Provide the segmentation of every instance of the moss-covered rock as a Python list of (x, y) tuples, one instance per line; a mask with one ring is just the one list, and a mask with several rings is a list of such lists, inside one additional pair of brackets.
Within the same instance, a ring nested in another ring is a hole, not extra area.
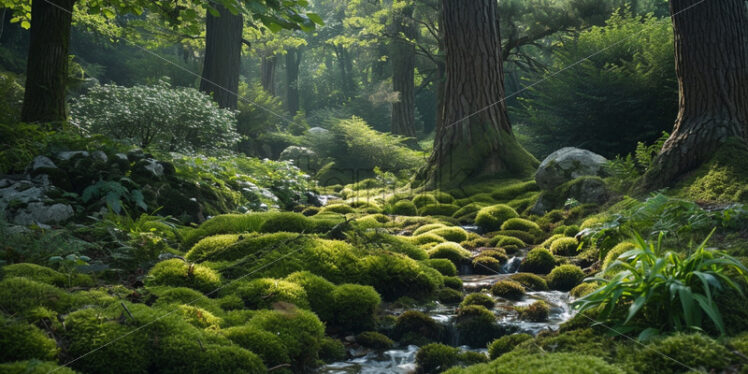
[(428, 233), (412, 236), (410, 239), (413, 244), (420, 245), (431, 243), (441, 243), (445, 242), (445, 239), (435, 234), (426, 232)]
[(189, 263), (180, 259), (169, 259), (158, 263), (149, 271), (146, 283), (153, 286), (162, 285), (176, 287), (186, 287), (195, 289), (204, 293), (208, 293), (217, 289), (221, 283), (220, 275), (214, 270), (199, 264)]
[(448, 241), (460, 243), (468, 238), (468, 233), (460, 227), (452, 226), (450, 227), (444, 227), (433, 229), (428, 232), (438, 235)]
[(617, 271), (616, 267), (611, 267), (611, 264), (617, 260), (622, 254), (631, 250), (635, 248), (634, 244), (630, 242), (621, 242), (608, 251), (604, 259), (602, 266), (602, 270), (606, 273), (611, 274)]
[(519, 283), (514, 281), (508, 280), (501, 280), (493, 284), (491, 288), (491, 293), (496, 296), (511, 300), (519, 300), (523, 298), (525, 293), (525, 288)]
[[(525, 243), (535, 243), (539, 240), (535, 233), (532, 233), (524, 231), (514, 230), (501, 230), (494, 233), (493, 232), (494, 236), (500, 235), (502, 237), (512, 237), (517, 239)], [(542, 235), (542, 233), (539, 234)]]
[(515, 307), (515, 309), (518, 313), (520, 318), (521, 319), (533, 322), (543, 322), (547, 321), (550, 313), (550, 309), (548, 305), (543, 300), (539, 300), (534, 302), (528, 306), (524, 307)]
[(459, 358), (459, 349), (438, 343), (432, 343), (422, 347), (416, 354), (416, 362), (421, 372), (426, 373), (440, 373), (458, 364)]
[(199, 240), (186, 254), (185, 258), (191, 261), (203, 261), (213, 257), (223, 259), (232, 259), (224, 257), (229, 253), (225, 250), (245, 237), (243, 235), (235, 234), (224, 234), (220, 235), (210, 236)]
[(500, 235), (496, 235), (490, 239), (490, 245), (492, 246), (501, 247), (506, 249), (507, 247), (512, 246), (519, 248), (524, 248), (528, 246), (525, 242), (516, 237)]
[(444, 277), (444, 283), (445, 287), (451, 288), (457, 290), (461, 290), (463, 286), (462, 280), (458, 277), (455, 276), (451, 277)]
[(294, 368), (299, 369), (313, 366), (318, 357), (321, 341), (324, 336), (324, 326), (314, 313), (296, 308), (291, 308), (284, 310), (265, 310), (256, 312), (247, 325), (270, 332), (280, 338), (288, 353)]
[(262, 360), (265, 365), (269, 368), (284, 364), (290, 363), (290, 359), (287, 351), (280, 338), (272, 333), (263, 330), (248, 326), (237, 326), (221, 330), (221, 334), (225, 336), (231, 341), (241, 347), (257, 354)]
[(554, 255), (565, 256), (572, 256), (576, 255), (579, 244), (575, 238), (567, 237), (564, 237), (554, 240), (550, 246), (550, 250)]
[(373, 328), (375, 325), (375, 313), (381, 301), (379, 294), (372, 287), (353, 284), (343, 284), (336, 287), (332, 294), (334, 312), (333, 325), (347, 332), (358, 332)]
[(493, 257), (481, 255), (476, 257), (472, 261), (473, 270), (477, 274), (484, 274), (489, 275), (496, 274), (500, 273), (502, 262)]
[(20, 321), (15, 321), (4, 317), (0, 314), (0, 348), (0, 362), (17, 361), (29, 360), (34, 359), (44, 361), (50, 361), (56, 358), (58, 351), (56, 342), (40, 329), (33, 325)]
[(285, 303), (292, 304), (300, 308), (309, 309), (310, 306), (305, 289), (299, 284), (284, 280), (269, 278), (260, 278), (249, 281), (239, 281), (221, 290), (221, 295), (233, 294), (239, 296), (242, 300), (247, 308), (254, 309), (265, 309), (273, 307), (277, 303)]
[(414, 196), (412, 200), (413, 203), (419, 208), (423, 207), (427, 205), (432, 205), (439, 204), (439, 202), (434, 195), (427, 193), (422, 193), (424, 194), (419, 194)]
[(393, 204), (390, 210), (392, 214), (406, 216), (415, 216), (418, 214), (416, 205), (412, 201), (406, 200), (402, 200)]
[(521, 262), (520, 271), (538, 274), (547, 274), (554, 268), (556, 261), (551, 252), (541, 247), (536, 247), (528, 252)]
[(425, 216), (442, 216), (451, 217), (459, 208), (459, 206), (452, 204), (429, 204), (423, 206), (418, 209), (418, 214)]
[(499, 230), (504, 222), (512, 218), (520, 217), (515, 210), (509, 206), (504, 204), (499, 204), (480, 209), (476, 215), (475, 224), (479, 226), (483, 230), (489, 232)]
[(546, 291), (549, 289), (546, 280), (539, 276), (535, 274), (531, 273), (515, 273), (510, 275), (509, 279), (515, 281), (519, 283), (526, 288), (532, 291)]
[(359, 334), (355, 336), (355, 341), (360, 345), (369, 348), (375, 349), (384, 350), (392, 348), (394, 344), (393, 340), (386, 336), (380, 333), (373, 331), (367, 331)]
[(460, 307), (465, 307), (471, 305), (480, 305), (486, 308), (490, 309), (494, 307), (495, 303), (494, 299), (490, 296), (484, 293), (478, 292), (474, 293), (467, 294), (464, 299), (460, 305)]
[(510, 218), (502, 223), (501, 230), (514, 230), (528, 232), (535, 230), (540, 230), (540, 227), (534, 222), (526, 219), (520, 218)]
[(347, 356), (347, 353), (345, 347), (341, 341), (325, 336), (321, 341), (319, 356), (322, 361), (329, 363), (331, 363), (344, 360)]
[(166, 336), (160, 343), (161, 347), (159, 351), (161, 356), (158, 360), (154, 360), (155, 366), (151, 370), (156, 372), (173, 374), (190, 372), (191, 373), (208, 372), (212, 371), (226, 373), (248, 373), (255, 374), (266, 373), (267, 369), (259, 356), (254, 353), (235, 345), (224, 345), (205, 343), (180, 335)]
[(397, 317), (393, 331), (393, 338), (404, 343), (418, 343), (438, 341), (442, 339), (445, 329), (425, 313), (417, 311), (407, 311)]
[(489, 363), (471, 366), (464, 369), (453, 369), (445, 372), (449, 374), (480, 374), (484, 373), (501, 374), (514, 374), (518, 373), (537, 374), (560, 373), (587, 374), (625, 374), (624, 370), (609, 364), (600, 358), (583, 354), (573, 353), (547, 353), (527, 354), (510, 352)]
[(198, 328), (217, 330), (223, 324), (223, 320), (210, 312), (202, 308), (190, 305), (180, 305), (175, 309), (183, 319), (190, 324)]
[[(329, 213), (346, 214), (355, 213), (355, 209), (349, 205), (341, 203), (336, 204), (331, 204), (326, 206), (321, 209), (320, 213)], [(278, 230), (281, 231), (288, 231), (286, 230)]]
[(60, 313), (66, 312), (72, 306), (73, 300), (69, 294), (58, 288), (48, 284), (20, 277), (9, 277), (0, 281), (0, 310), (12, 315), (23, 315), (34, 309), (41, 307)]
[(76, 372), (69, 368), (64, 366), (61, 366), (53, 362), (47, 362), (35, 360), (31, 360), (29, 361), (18, 361), (14, 362), (0, 363), (0, 372), (7, 374), (45, 374), (53, 372), (59, 374), (75, 374)]
[[(633, 363), (637, 372), (658, 373), (668, 374), (681, 373), (687, 371), (684, 365), (690, 368), (699, 368), (708, 372), (714, 371), (718, 372), (726, 368), (729, 364), (732, 356), (727, 349), (716, 341), (704, 335), (698, 334), (678, 334), (652, 342), (638, 351), (633, 359)], [(671, 359), (663, 359), (664, 356)]]
[(200, 292), (190, 288), (182, 287), (149, 287), (149, 291), (157, 297), (154, 306), (166, 306), (191, 305), (206, 310), (215, 315), (219, 315), (223, 312), (217, 300), (209, 298)]
[(417, 299), (426, 299), (443, 284), (443, 277), (437, 270), (404, 256), (392, 254), (388, 255), (366, 256), (358, 262), (357, 283), (370, 285), (374, 287), (384, 300), (391, 301), (403, 296), (407, 296)]
[(9, 277), (21, 277), (63, 288), (72, 287), (82, 287), (93, 286), (94, 282), (90, 276), (85, 274), (75, 273), (68, 275), (63, 274), (50, 268), (30, 263), (19, 263), (3, 266), (0, 270), (0, 277), (4, 278)]
[(451, 288), (441, 288), (435, 292), (435, 296), (438, 301), (444, 304), (457, 304), (461, 302), (463, 298), (462, 292)]
[(311, 310), (315, 312), (322, 321), (332, 321), (335, 315), (335, 311), (333, 297), (333, 292), (336, 286), (322, 277), (316, 275), (308, 271), (302, 271), (293, 273), (286, 277), (287, 281), (300, 285), (305, 291)]
[(580, 298), (585, 296), (593, 292), (598, 289), (599, 285), (594, 282), (586, 282), (578, 285), (571, 289), (570, 295), (575, 298)]
[(459, 335), (459, 344), (467, 345), (475, 347), (484, 346), (490, 341), (502, 335), (503, 331), (495, 324), (496, 316), (485, 307), (480, 305), (469, 305), (458, 309), (455, 321), (455, 327)]
[(488, 349), (489, 357), (491, 360), (495, 360), (502, 355), (511, 351), (519, 344), (533, 338), (531, 335), (523, 333), (507, 335), (495, 340), (489, 344)]
[(508, 261), (508, 257), (505, 250), (502, 248), (487, 248), (489, 249), (484, 249), (480, 251), (479, 255), (481, 256), (490, 257), (496, 259), (500, 264), (504, 264)]
[(565, 265), (561, 265), (553, 269), (547, 277), (547, 281), (550, 288), (561, 291), (569, 291), (583, 281), (585, 277), (585, 275), (581, 268), (575, 265), (567, 264)]
[(442, 258), (435, 258), (431, 259), (423, 260), (423, 263), (435, 269), (445, 276), (456, 276), (458, 272), (456, 267), (453, 262), (448, 259)]
[(453, 242), (444, 242), (446, 243), (441, 243), (435, 246), (430, 250), (428, 252), (430, 258), (440, 258), (447, 259), (451, 261), (457, 265), (464, 261), (468, 260), (471, 253), (458, 244)]

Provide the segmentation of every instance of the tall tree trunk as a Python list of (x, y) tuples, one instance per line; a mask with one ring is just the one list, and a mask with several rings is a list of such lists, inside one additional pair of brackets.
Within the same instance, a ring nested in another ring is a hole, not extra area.
[(496, 25), (496, 0), (442, 0), (443, 8), (442, 12), (446, 55), (446, 81), (442, 125), (436, 135), (433, 152), (426, 167), (420, 171), (416, 180), (430, 188), (454, 188), (479, 177), (524, 177), (531, 176), (539, 162), (520, 146), (513, 134), (504, 102), (503, 72), (499, 31)]
[(748, 143), (748, 19), (744, 0), (703, 1), (697, 0), (672, 0), (670, 4), (674, 33), (676, 73), (679, 85), (679, 111), (673, 132), (643, 180), (643, 188), (650, 190), (669, 185), (678, 177), (702, 164), (730, 137), (736, 137)]
[(216, 17), (208, 13), (206, 19), (206, 42), (205, 57), (200, 87), (200, 91), (211, 94), (221, 108), (236, 109), (238, 99), (237, 94), (239, 81), (242, 44), (243, 18), (241, 14), (233, 14), (227, 9), (220, 5), (216, 5), (221, 17)]
[(297, 49), (289, 49), (286, 54), (286, 68), (287, 90), (287, 108), (290, 114), (295, 116), (299, 109), (299, 89), (298, 82), (299, 68), (301, 60), (301, 50)]
[(392, 49), (391, 59), (393, 90), (398, 93), (398, 101), (392, 104), (391, 133), (414, 138), (416, 134), (415, 123), (415, 85), (414, 80), (415, 58), (415, 46), (411, 40), (416, 37), (416, 30), (412, 20), (414, 5), (408, 5), (394, 14)]
[(353, 97), (355, 90), (353, 80), (353, 65), (348, 51), (343, 46), (334, 46), (334, 50), (337, 58), (341, 76), (341, 86), (344, 100), (347, 100)]
[(263, 57), (261, 63), (261, 84), (264, 90), (274, 96), (276, 95), (275, 84), (275, 78), (277, 62), (277, 58), (274, 54), (273, 56)]
[(55, 0), (43, 1), (32, 1), (32, 16), (28, 57), (27, 64), (27, 73), (25, 93), (21, 116), (22, 122), (51, 122), (60, 125), (66, 120), (65, 97), (65, 88), (68, 71), (68, 56), (73, 6), (76, 0)]

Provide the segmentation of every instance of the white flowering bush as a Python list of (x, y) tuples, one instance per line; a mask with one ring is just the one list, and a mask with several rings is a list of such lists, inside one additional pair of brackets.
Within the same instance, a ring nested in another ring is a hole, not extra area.
[(119, 139), (129, 141), (141, 147), (153, 147), (165, 151), (192, 152), (196, 151), (213, 152), (233, 147), (239, 139), (236, 129), (236, 116), (234, 112), (219, 108), (209, 96), (192, 88), (172, 87), (166, 81), (155, 85), (139, 85), (131, 87), (112, 85), (94, 86), (87, 94), (74, 100), (71, 106), (71, 121), (86, 130)]

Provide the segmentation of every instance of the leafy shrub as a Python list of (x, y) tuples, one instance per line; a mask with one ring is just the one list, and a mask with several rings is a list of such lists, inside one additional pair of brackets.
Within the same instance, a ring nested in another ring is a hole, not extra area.
[[(675, 335), (651, 342), (637, 352), (634, 359), (634, 365), (638, 372), (647, 372), (668, 374), (684, 372), (684, 365), (690, 368), (697, 368), (707, 371), (719, 371), (729, 366), (731, 354), (725, 347), (709, 337), (699, 334), (675, 334)], [(671, 359), (663, 359), (664, 355)]]
[(550, 313), (550, 309), (548, 305), (543, 300), (539, 300), (534, 302), (528, 306), (524, 307), (515, 307), (515, 310), (518, 312), (520, 319), (527, 320), (533, 322), (543, 322), (547, 321)]
[(485, 256), (481, 255), (474, 258), (472, 262), (473, 268), (476, 274), (485, 274), (489, 275), (498, 274), (501, 269), (501, 262), (493, 257)]
[(221, 280), (219, 274), (213, 270), (202, 265), (189, 263), (179, 259), (170, 259), (158, 263), (148, 272), (147, 284), (152, 285), (164, 285), (176, 287), (188, 287), (206, 293), (214, 291), (220, 286)]
[(561, 256), (573, 256), (577, 253), (577, 249), (579, 245), (576, 239), (568, 237), (562, 237), (552, 242), (550, 246), (550, 250), (553, 254)]
[(514, 281), (508, 280), (500, 280), (494, 284), (491, 288), (491, 292), (493, 295), (511, 300), (519, 300), (523, 298), (525, 291), (524, 287), (519, 283)]
[(698, 329), (702, 329), (704, 316), (724, 335), (725, 330), (720, 311), (714, 298), (727, 289), (734, 289), (741, 293), (740, 286), (727, 275), (728, 271), (736, 272), (742, 280), (748, 280), (748, 269), (735, 259), (721, 252), (705, 248), (708, 238), (684, 258), (675, 252), (665, 251), (662, 247), (662, 234), (657, 242), (648, 242), (636, 233), (634, 239), (635, 249), (628, 252), (627, 256), (614, 262), (609, 266), (621, 264), (626, 268), (611, 279), (599, 278), (594, 279), (604, 284), (599, 290), (575, 301), (573, 305), (582, 311), (600, 307), (600, 317), (607, 319), (616, 308), (628, 306), (628, 312), (623, 324), (628, 324), (635, 317), (643, 314), (650, 324), (645, 333)]
[(247, 100), (238, 100), (238, 112), (236, 116), (236, 130), (242, 137), (239, 147), (240, 151), (246, 154), (262, 158), (271, 158), (276, 159), (285, 148), (292, 143), (296, 143), (294, 135), (298, 135), (305, 130), (305, 124), (295, 119), (290, 122), (279, 120), (279, 116), (283, 118), (290, 118), (294, 116), (285, 110), (282, 100), (264, 90), (259, 83), (252, 85), (240, 83), (239, 88), (239, 96)]
[(525, 341), (529, 340), (533, 338), (531, 335), (523, 333), (507, 335), (495, 340), (489, 344), (488, 349), (489, 357), (492, 361), (496, 359), (505, 353), (512, 351), (516, 346)]
[(541, 247), (536, 247), (528, 252), (522, 261), (520, 267), (520, 271), (541, 274), (547, 274), (552, 270), (556, 263), (556, 261), (551, 252)]
[(57, 345), (55, 341), (47, 336), (44, 332), (35, 326), (21, 322), (9, 320), (0, 315), (0, 346), (4, 347), (0, 355), (0, 361), (4, 362), (13, 361), (19, 361), (32, 359), (43, 360), (54, 360), (57, 355)]
[(501, 226), (501, 230), (512, 230), (523, 231), (528, 232), (534, 230), (540, 230), (540, 227), (536, 223), (526, 219), (518, 218), (512, 218), (505, 221)]
[(258, 278), (248, 282), (244, 281), (235, 282), (228, 287), (221, 290), (221, 294), (232, 294), (238, 296), (243, 300), (246, 307), (250, 309), (265, 309), (270, 308), (276, 303), (280, 302), (292, 304), (300, 308), (309, 308), (309, 303), (304, 288), (297, 284), (288, 281), (269, 278)]
[(17, 78), (10, 73), (6, 72), (0, 72), (0, 123), (5, 124), (14, 124), (20, 120), (20, 110), (24, 95), (24, 87), (18, 82)]
[(480, 209), (476, 215), (475, 224), (485, 231), (494, 231), (499, 230), (504, 222), (512, 218), (518, 218), (519, 216), (515, 210), (507, 205), (499, 204)]
[(425, 264), (435, 269), (445, 276), (455, 276), (458, 274), (457, 269), (453, 262), (448, 259), (442, 258), (434, 258), (432, 259), (422, 260)]
[(466, 250), (456, 243), (452, 242), (447, 242), (438, 244), (428, 251), (430, 258), (442, 258), (447, 259), (451, 261), (457, 265), (469, 258), (470, 252)]
[(416, 205), (412, 202), (408, 200), (402, 200), (397, 202), (393, 205), (391, 209), (391, 213), (396, 215), (411, 216), (417, 216), (417, 209)]
[(548, 285), (545, 279), (535, 274), (531, 273), (514, 273), (509, 276), (509, 279), (518, 282), (526, 288), (532, 291), (544, 291), (548, 290)]
[(381, 301), (379, 294), (372, 287), (353, 284), (344, 284), (336, 287), (332, 294), (334, 309), (334, 326), (338, 327), (348, 332), (358, 332), (375, 327), (375, 312)]
[(549, 286), (552, 289), (563, 291), (569, 291), (576, 286), (581, 283), (585, 276), (581, 268), (575, 265), (566, 264), (554, 268), (546, 278)]
[(475, 293), (471, 293), (466, 296), (460, 305), (460, 307), (463, 307), (471, 305), (480, 305), (486, 308), (490, 309), (494, 307), (495, 301), (488, 295), (484, 293), (477, 292)]
[(91, 88), (85, 95), (74, 100), (71, 106), (71, 121), (90, 131), (107, 135), (118, 139), (129, 140), (142, 147), (153, 146), (166, 151), (200, 150), (213, 151), (230, 148), (238, 139), (235, 115), (230, 111), (221, 109), (210, 97), (193, 88), (172, 88), (168, 83), (162, 82), (154, 86), (144, 86), (140, 85), (128, 88), (114, 85), (104, 85)]
[(367, 331), (359, 334), (355, 337), (356, 343), (368, 348), (377, 349), (389, 349), (395, 344), (392, 340), (386, 336), (380, 333), (372, 331)]

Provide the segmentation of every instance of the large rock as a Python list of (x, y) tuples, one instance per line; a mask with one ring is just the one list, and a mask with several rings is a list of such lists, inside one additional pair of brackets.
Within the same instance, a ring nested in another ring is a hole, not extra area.
[(549, 191), (567, 182), (582, 176), (605, 176), (604, 166), (608, 160), (602, 156), (587, 150), (571, 147), (565, 147), (554, 152), (544, 159), (536, 172), (535, 179), (539, 187), (544, 190)]
[(29, 204), (24, 208), (17, 211), (13, 219), (13, 223), (20, 225), (43, 224), (55, 224), (64, 222), (73, 217), (74, 211), (71, 205), (59, 203), (49, 205), (42, 202), (34, 202)]

